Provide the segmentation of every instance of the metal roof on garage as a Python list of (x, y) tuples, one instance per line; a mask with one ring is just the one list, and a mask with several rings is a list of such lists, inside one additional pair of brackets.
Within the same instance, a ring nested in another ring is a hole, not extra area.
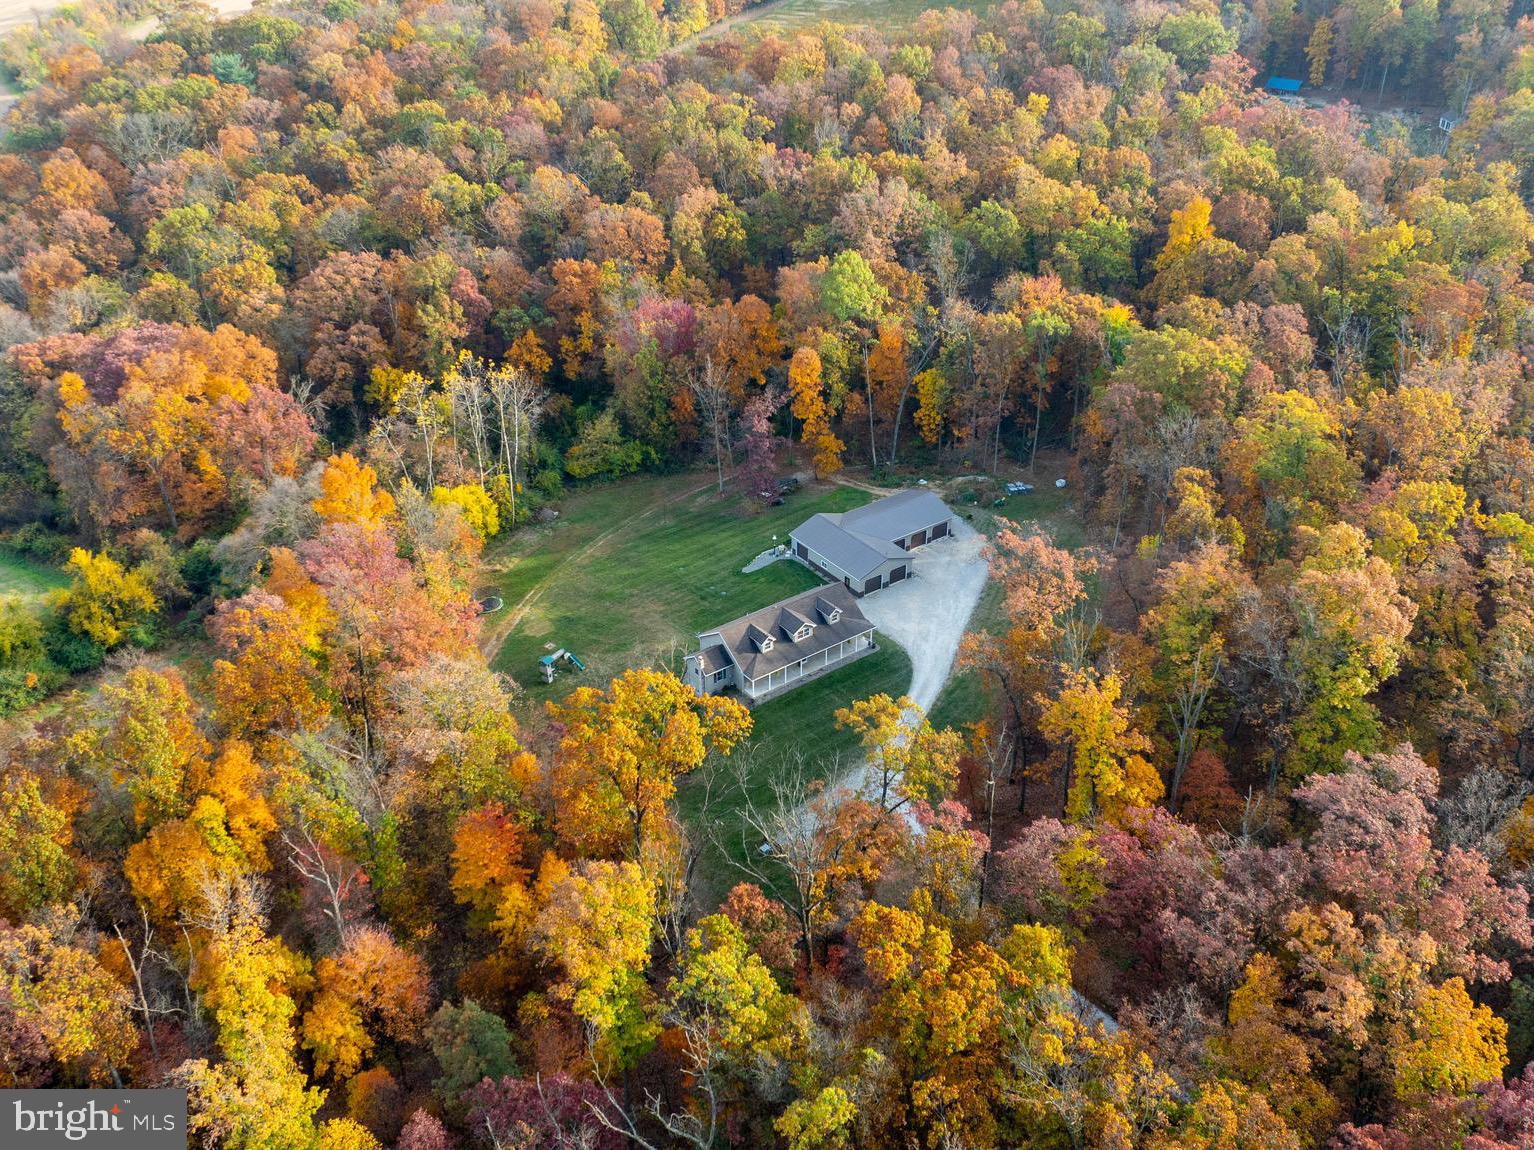
[(811, 517), (792, 531), (792, 538), (816, 552), (853, 579), (866, 578), (888, 560), (901, 558), (909, 553), (890, 542), (847, 530), (840, 523), (841, 516), (822, 513)]
[(845, 529), (890, 540), (903, 538), (950, 518), (952, 513), (943, 501), (930, 491), (910, 488), (841, 514), (841, 526)]
[(908, 557), (910, 552), (895, 542), (950, 519), (952, 513), (945, 503), (930, 491), (912, 489), (896, 493), (845, 513), (821, 513), (813, 516), (791, 532), (793, 539), (806, 545), (854, 579), (866, 579), (888, 561)]

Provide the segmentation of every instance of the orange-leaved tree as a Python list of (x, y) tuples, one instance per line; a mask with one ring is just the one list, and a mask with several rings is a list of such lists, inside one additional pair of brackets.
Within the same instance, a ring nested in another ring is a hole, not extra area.
[(416, 1039), (424, 1027), (430, 1002), (428, 976), (423, 960), (400, 947), (385, 929), (378, 927), (359, 927), (348, 930), (341, 952), (321, 959), (314, 969), (319, 988), (303, 1020), (303, 1045), (314, 1052), (316, 1073), (343, 1079), (353, 1075), (374, 1047), (379, 1031), (400, 1041)]
[(328, 458), (320, 478), (321, 495), (313, 501), (313, 510), (325, 521), (351, 523), (370, 527), (378, 525), (394, 513), (395, 505), (393, 497), (378, 485), (377, 476), (372, 467), (362, 463), (349, 452)]

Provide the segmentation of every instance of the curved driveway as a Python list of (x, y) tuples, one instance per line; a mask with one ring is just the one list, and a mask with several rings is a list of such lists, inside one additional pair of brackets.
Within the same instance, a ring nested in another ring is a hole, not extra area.
[(879, 631), (900, 643), (912, 661), (912, 683), (907, 693), (926, 712), (934, 705), (952, 670), (962, 636), (983, 589), (988, 571), (981, 553), (985, 539), (966, 522), (955, 515), (953, 536), (916, 550), (916, 577), (862, 598), (858, 606)]

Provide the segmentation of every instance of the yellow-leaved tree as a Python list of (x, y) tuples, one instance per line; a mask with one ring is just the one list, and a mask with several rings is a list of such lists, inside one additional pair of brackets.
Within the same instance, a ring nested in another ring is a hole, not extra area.
[[(37, 922), (12, 927), (0, 919), (0, 987), (6, 988), (19, 1035), (34, 1030), (46, 1046), (48, 1057), (61, 1068), (66, 1081), (106, 1085), (128, 1064), (139, 1038), (130, 1016), (131, 998), (125, 986), (88, 946), (76, 907), (56, 907)], [(0, 1084), (16, 1086), (8, 1059), (0, 1057)]]
[(1189, 256), (1203, 243), (1214, 235), (1211, 219), (1212, 203), (1205, 197), (1196, 194), (1184, 208), (1172, 211), (1165, 245), (1154, 261), (1157, 269), (1164, 269)]
[(235, 882), (212, 897), (199, 934), (190, 983), (212, 1018), (222, 1060), (215, 1065), (201, 1059), (184, 1063), (177, 1073), (190, 1089), (189, 1129), (229, 1150), (312, 1150), (316, 1143), (314, 1117), (324, 1100), (324, 1092), (309, 1086), (295, 1058), (293, 991), (307, 980), (307, 963), (279, 940), (266, 935), (263, 909), (257, 891), (247, 883)]
[(947, 796), (957, 777), (959, 759), (963, 748), (962, 735), (950, 729), (935, 730), (918, 704), (906, 695), (896, 699), (883, 692), (835, 711), (837, 726), (856, 732), (868, 754), (873, 783), (879, 794), (870, 797), (886, 810), (895, 810), (911, 802), (936, 802)]
[(548, 714), (564, 731), (555, 753), (552, 781), (557, 834), (567, 844), (588, 855), (619, 855), (638, 861), (650, 826), (661, 819), (681, 777), (702, 765), (710, 751), (727, 755), (752, 730), (749, 710), (730, 698), (702, 696), (669, 672), (632, 668), (613, 680), (605, 690), (582, 686), (560, 703), (548, 703)]
[(1457, 977), (1425, 990), (1415, 1011), (1409, 1017), (1410, 1032), (1390, 1054), (1395, 1090), (1398, 1097), (1419, 1099), (1441, 1093), (1467, 1096), (1484, 1083), (1501, 1081), (1507, 1062), (1507, 1023), (1486, 1006), (1475, 1003), (1467, 993), (1463, 980)]
[(998, 1115), (1021, 1087), (1010, 1066), (1025, 1055), (1043, 1068), (1064, 1062), (1058, 1032), (1069, 1027), (1070, 951), (1057, 929), (1036, 925), (1016, 925), (993, 942), (965, 942), (934, 914), (926, 891), (917, 889), (909, 909), (868, 902), (853, 919), (849, 933), (861, 949), (870, 981), (878, 991), (872, 1015), (899, 1080), (912, 1084), (908, 1094), (866, 1118), (880, 1133), (877, 1144), (991, 1144)]
[(1132, 725), (1128, 708), (1121, 704), (1122, 681), (1114, 672), (1101, 677), (1087, 671), (1073, 674), (1052, 701), (1044, 701), (1040, 727), (1045, 736), (1066, 754), (1068, 778), (1066, 816), (1073, 821), (1089, 821), (1099, 817), (1118, 823), (1129, 809), (1153, 804), (1165, 793), (1160, 776), (1144, 755), (1152, 746), (1151, 740)]
[(790, 361), (788, 377), (792, 414), (803, 423), (801, 438), (813, 450), (813, 466), (818, 477), (826, 478), (842, 470), (842, 453), (846, 446), (831, 430), (828, 409), (824, 398), (823, 367), (819, 354), (811, 347), (799, 347)]
[(161, 606), (143, 573), (128, 570), (110, 556), (75, 548), (65, 568), (73, 574), (71, 586), (55, 593), (53, 600), (71, 630), (85, 636), (106, 649), (114, 648), (129, 638), (134, 627), (147, 621)]
[(637, 864), (629, 862), (584, 861), (572, 868), (551, 854), (547, 855), (537, 883), (542, 905), (533, 931), (534, 944), (547, 961), (561, 968), (564, 977), (551, 989), (554, 996), (568, 1002), (573, 1013), (597, 1032), (599, 1055), (627, 1068), (653, 1043), (659, 1029), (652, 1016), (652, 993), (644, 977), (656, 927), (656, 889)]
[(498, 508), (494, 500), (484, 487), (476, 483), (467, 483), (452, 487), (436, 486), (432, 492), (432, 501), (438, 505), (458, 507), (466, 524), (483, 541), (498, 534), (501, 526)]

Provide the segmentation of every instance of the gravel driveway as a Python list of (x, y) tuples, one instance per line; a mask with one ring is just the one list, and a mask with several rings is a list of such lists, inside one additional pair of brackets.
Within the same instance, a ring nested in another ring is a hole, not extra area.
[(967, 523), (955, 515), (952, 536), (916, 551), (916, 577), (870, 595), (858, 603), (863, 613), (884, 634), (895, 640), (908, 653), (913, 665), (912, 682), (907, 694), (925, 710), (931, 710), (951, 672), (960, 641), (987, 579), (987, 566), (981, 555), (984, 538)]

